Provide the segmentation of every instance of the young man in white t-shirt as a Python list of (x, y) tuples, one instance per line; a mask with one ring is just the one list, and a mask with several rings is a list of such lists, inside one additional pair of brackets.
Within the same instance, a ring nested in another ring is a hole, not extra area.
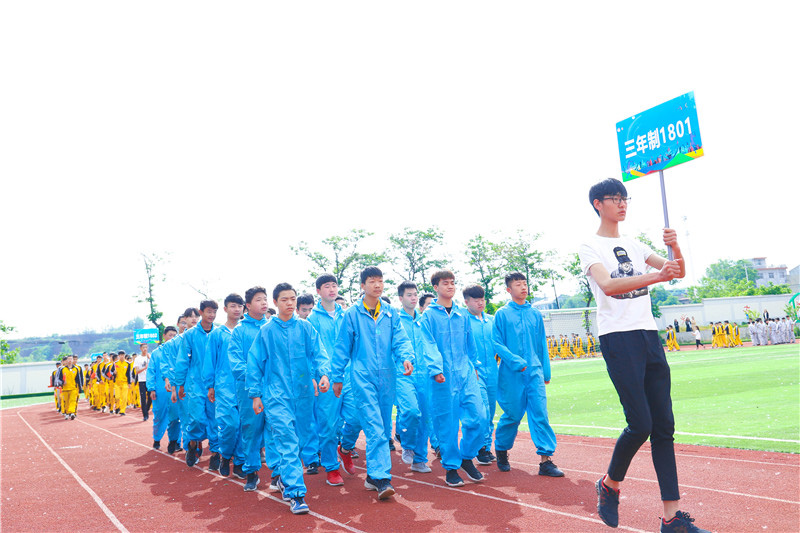
[(150, 396), (147, 393), (147, 387), (146, 383), (147, 377), (147, 370), (149, 365), (150, 357), (148, 351), (148, 346), (145, 342), (140, 345), (141, 354), (137, 356), (134, 362), (134, 371), (138, 377), (138, 385), (140, 393), (141, 408), (143, 417), (143, 421), (148, 421), (151, 404)]
[[(607, 179), (591, 187), (589, 194), (590, 202), (600, 218), (600, 226), (596, 234), (580, 247), (579, 254), (583, 271), (587, 277), (598, 305), (597, 313), (600, 344), (609, 375), (616, 389), (626, 417), (627, 426), (618, 439), (606, 475), (596, 483), (598, 498), (598, 515), (608, 526), (618, 527), (619, 487), (636, 452), (649, 437), (651, 441), (651, 453), (659, 484), (664, 510), (660, 531), (704, 532), (692, 523), (693, 519), (679, 509), (679, 494), (673, 442), (674, 422), (670, 392), (670, 371), (652, 313), (649, 291), (650, 285), (685, 277), (685, 267), (674, 229), (665, 228), (663, 233), (664, 243), (672, 248), (674, 260), (665, 259), (637, 240), (619, 235), (619, 223), (625, 220), (629, 199), (624, 185), (617, 179)], [(647, 274), (647, 266), (656, 270)]]

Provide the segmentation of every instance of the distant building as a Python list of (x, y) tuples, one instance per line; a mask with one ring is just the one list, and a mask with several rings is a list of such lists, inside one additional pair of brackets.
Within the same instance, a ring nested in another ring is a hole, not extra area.
[(775, 285), (789, 284), (789, 277), (788, 270), (786, 265), (767, 265), (766, 261), (766, 257), (757, 257), (749, 260), (757, 271), (758, 275), (755, 281), (756, 287), (766, 286), (771, 283)]
[(800, 292), (800, 264), (789, 271), (788, 282), (792, 293)]

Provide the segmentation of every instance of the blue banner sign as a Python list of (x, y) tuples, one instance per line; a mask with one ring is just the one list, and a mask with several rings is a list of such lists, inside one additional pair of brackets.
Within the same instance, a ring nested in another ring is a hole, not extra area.
[(693, 92), (690, 92), (617, 123), (616, 129), (623, 181), (627, 181), (690, 161), (704, 155)]
[(134, 332), (134, 343), (139, 344), (154, 343), (158, 343), (159, 339), (159, 333), (158, 329), (151, 328), (149, 329), (144, 329), (138, 330)]

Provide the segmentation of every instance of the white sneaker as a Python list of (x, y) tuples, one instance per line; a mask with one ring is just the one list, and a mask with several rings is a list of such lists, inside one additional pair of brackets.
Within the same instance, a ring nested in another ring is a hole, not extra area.
[(427, 465), (427, 463), (422, 462), (420, 463), (413, 463), (411, 466), (411, 471), (417, 472), (420, 473), (429, 473), (433, 470)]
[(406, 464), (411, 464), (413, 463), (414, 455), (414, 451), (410, 449), (404, 449), (402, 452), (402, 461)]

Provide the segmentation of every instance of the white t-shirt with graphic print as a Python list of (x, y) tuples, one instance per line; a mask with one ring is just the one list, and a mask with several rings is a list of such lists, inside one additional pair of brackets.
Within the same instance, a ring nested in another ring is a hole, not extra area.
[(594, 235), (579, 248), (579, 257), (583, 271), (589, 281), (591, 289), (597, 302), (597, 315), (599, 335), (615, 332), (639, 330), (657, 330), (652, 312), (648, 286), (623, 294), (607, 297), (590, 274), (590, 267), (598, 262), (606, 268), (612, 278), (639, 276), (647, 271), (646, 259), (654, 253), (649, 247), (637, 240), (627, 237), (610, 238)]

